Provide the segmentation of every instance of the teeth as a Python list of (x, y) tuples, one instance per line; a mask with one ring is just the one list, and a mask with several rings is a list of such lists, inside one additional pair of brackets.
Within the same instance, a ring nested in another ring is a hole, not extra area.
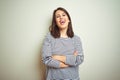
[(62, 24), (63, 24), (66, 22), (64, 21), (59, 22)]

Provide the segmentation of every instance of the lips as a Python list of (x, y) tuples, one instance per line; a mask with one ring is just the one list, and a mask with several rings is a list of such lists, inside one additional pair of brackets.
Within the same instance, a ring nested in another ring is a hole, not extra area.
[(65, 24), (65, 20), (61, 20), (60, 23), (61, 25)]

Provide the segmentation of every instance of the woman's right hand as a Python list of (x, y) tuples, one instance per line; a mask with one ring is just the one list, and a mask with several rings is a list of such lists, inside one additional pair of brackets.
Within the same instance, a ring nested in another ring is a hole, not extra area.
[(62, 62), (60, 62), (60, 67), (62, 68), (66, 68), (70, 66), (66, 64), (65, 64)]

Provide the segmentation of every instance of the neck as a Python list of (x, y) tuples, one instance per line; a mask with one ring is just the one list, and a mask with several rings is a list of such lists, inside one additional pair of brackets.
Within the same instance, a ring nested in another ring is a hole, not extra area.
[(60, 37), (67, 38), (68, 37), (67, 34), (67, 29), (63, 29), (61, 30), (60, 31)]

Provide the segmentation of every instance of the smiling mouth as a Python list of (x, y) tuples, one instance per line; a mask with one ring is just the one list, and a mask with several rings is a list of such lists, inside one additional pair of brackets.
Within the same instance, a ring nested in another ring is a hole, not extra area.
[(60, 23), (61, 25), (65, 24), (65, 21), (60, 21)]

